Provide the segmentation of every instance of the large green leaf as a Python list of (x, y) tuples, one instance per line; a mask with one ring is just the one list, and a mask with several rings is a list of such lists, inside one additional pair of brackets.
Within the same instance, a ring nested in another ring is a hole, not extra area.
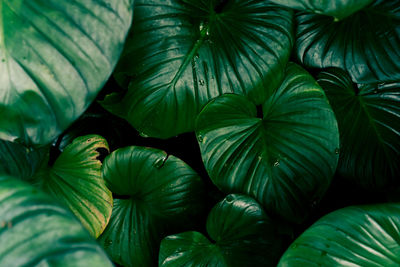
[(394, 0), (377, 0), (371, 5), (343, 20), (336, 22), (332, 18), (320, 15), (305, 13), (300, 13), (296, 16), (297, 24), (296, 54), (298, 59), (306, 66), (319, 68), (336, 67), (347, 70), (350, 74), (354, 82), (363, 83), (367, 83), (381, 81), (395, 81), (400, 80), (400, 55), (399, 51), (400, 43), (400, 1)]
[(0, 6), (0, 138), (12, 141), (17, 139), (29, 145), (34, 144), (47, 144), (72, 123), (87, 108), (111, 73), (117, 61), (123, 46), (126, 34), (130, 26), (133, 6), (133, 0), (22, 0), (1, 0)]
[(131, 34), (116, 72), (117, 79), (122, 83), (130, 83), (129, 90), (123, 98), (112, 94), (103, 104), (109, 110), (125, 118), (136, 128), (145, 135), (162, 138), (170, 137), (193, 130), (195, 118), (203, 106), (211, 99), (224, 93), (231, 92), (248, 96), (256, 103), (260, 103), (266, 99), (268, 89), (275, 89), (282, 80), (283, 72), (291, 51), (293, 41), (292, 26), (292, 11), (278, 7), (266, 1), (258, 0), (231, 0), (227, 1), (211, 0), (174, 0), (170, 1), (158, 0), (137, 0), (135, 7), (135, 18)]
[(279, 267), (300, 266), (327, 266), (325, 267), (336, 266), (362, 267), (371, 266), (400, 266), (400, 203), (394, 204), (385, 204), (344, 208), (329, 214), (319, 220), (302, 234), (288, 249), (280, 260)]
[(289, 64), (287, 68), (285, 78), (279, 89), (272, 93), (262, 107), (263, 116), (257, 117), (256, 106), (243, 96), (228, 94), (217, 98), (207, 104), (197, 119), (196, 131), (204, 164), (213, 182), (224, 192), (243, 192), (256, 198), (268, 212), (277, 213), (291, 221), (297, 222), (303, 220), (313, 203), (318, 201), (329, 185), (336, 168), (338, 159), (339, 137), (336, 119), (323, 91), (309, 73), (294, 64)]
[(64, 150), (56, 160), (52, 166), (45, 165), (34, 175), (33, 182), (37, 186), (59, 200), (72, 210), (72, 211), (93, 236), (98, 237), (104, 230), (111, 216), (113, 201), (111, 193), (107, 187), (101, 173), (101, 168), (102, 164), (99, 158), (103, 152), (108, 151), (108, 146), (105, 139), (96, 135), (90, 135), (77, 138), (68, 146)]
[(81, 225), (70, 212), (54, 203), (54, 200), (45, 194), (17, 179), (4, 176), (0, 176), (0, 266), (56, 266), (63, 267), (112, 266), (112, 264), (98, 244)]
[(210, 241), (199, 232), (186, 232), (179, 234), (166, 237), (161, 243), (159, 261), (159, 266), (165, 267), (186, 266), (206, 267), (210, 266), (214, 267), (225, 267), (236, 266), (240, 267), (251, 266), (274, 266), (279, 255), (277, 252), (280, 247), (280, 243), (275, 234), (275, 228), (272, 222), (255, 200), (248, 196), (242, 195), (228, 195), (225, 199), (218, 203), (211, 211), (207, 220), (207, 231), (210, 237), (214, 241)]
[(400, 83), (362, 84), (353, 84), (350, 77), (345, 71), (338, 69), (332, 69), (320, 73), (318, 81), (325, 91), (329, 99), (338, 121), (341, 142), (338, 172), (341, 176), (359, 185), (372, 190), (386, 186), (400, 183), (399, 177), (400, 171)]
[(271, 2), (281, 5), (299, 10), (304, 10), (315, 13), (325, 15), (333, 16), (337, 20), (342, 19), (352, 14), (368, 5), (375, 0), (312, 0), (271, 0)]
[(140, 147), (127, 147), (115, 151), (105, 159), (103, 167), (103, 174), (108, 186), (115, 196), (113, 210), (110, 222), (103, 234), (100, 236), (99, 240), (114, 261), (125, 266), (157, 266), (157, 258), (159, 245), (161, 240), (171, 227), (180, 231), (186, 228), (193, 216), (200, 213), (203, 200), (203, 185), (200, 177), (187, 165), (179, 159), (173, 156), (168, 156), (165, 152), (155, 149)]

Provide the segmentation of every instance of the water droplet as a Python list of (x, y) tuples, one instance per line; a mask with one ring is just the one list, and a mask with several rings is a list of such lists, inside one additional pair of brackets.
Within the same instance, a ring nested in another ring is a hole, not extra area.
[(164, 158), (160, 158), (155, 161), (154, 163), (154, 167), (158, 169), (162, 167), (164, 164), (166, 160), (165, 156)]
[(205, 28), (205, 23), (203, 22), (201, 22), (199, 26), (200, 33), (202, 30), (203, 32), (204, 26)]
[(209, 36), (210, 35), (209, 28), (207, 28), (206, 31), (206, 36)]
[(197, 138), (199, 142), (203, 142), (204, 139), (202, 135), (198, 135), (198, 137)]
[(372, 92), (375, 94), (379, 93), (378, 92), (378, 90), (376, 89)]
[(205, 85), (205, 81), (204, 80), (200, 80), (199, 83), (202, 87), (203, 86)]
[(280, 161), (278, 159), (274, 162), (273, 166), (275, 167), (278, 167), (280, 165)]
[(105, 246), (111, 246), (113, 242), (111, 239), (106, 239), (105, 242)]
[(258, 156), (258, 161), (261, 161), (262, 159), (262, 157), (260, 156)]
[(230, 203), (233, 202), (234, 198), (232, 195), (228, 195), (226, 198), (226, 202)]
[(195, 58), (198, 59), (199, 59), (199, 55), (200, 54), (196, 53)]
[(142, 132), (140, 132), (139, 135), (144, 138), (148, 138), (149, 136), (146, 134)]
[(339, 154), (340, 153), (340, 149), (338, 148), (336, 148), (334, 152), (336, 153), (334, 154)]

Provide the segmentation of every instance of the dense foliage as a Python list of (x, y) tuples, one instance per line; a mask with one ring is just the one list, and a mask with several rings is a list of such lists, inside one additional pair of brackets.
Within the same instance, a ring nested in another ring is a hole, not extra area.
[(393, 0), (335, 0), (329, 1), (287, 0), (0, 0), (0, 266), (163, 266), (167, 267), (196, 266), (400, 266), (400, 16), (400, 2)]

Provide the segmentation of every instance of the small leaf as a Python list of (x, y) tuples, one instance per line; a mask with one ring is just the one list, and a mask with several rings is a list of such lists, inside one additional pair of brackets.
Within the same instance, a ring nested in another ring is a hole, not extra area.
[(225, 267), (236, 266), (240, 267), (251, 266), (271, 266), (275, 265), (279, 254), (280, 243), (275, 234), (275, 227), (272, 222), (255, 200), (248, 196), (242, 195), (228, 195), (225, 199), (218, 203), (211, 211), (207, 220), (207, 232), (212, 240), (211, 242), (199, 232), (186, 232), (179, 234), (166, 237), (161, 244), (159, 262), (159, 266), (165, 267), (180, 266), (195, 266), (199, 267), (216, 266)]
[(115, 151), (106, 158), (103, 167), (103, 174), (108, 186), (115, 196), (113, 210), (110, 222), (103, 234), (99, 237), (99, 241), (115, 262), (125, 266), (157, 266), (157, 259), (159, 244), (164, 235), (173, 229), (181, 231), (191, 225), (191, 220), (201, 213), (203, 200), (203, 185), (200, 177), (187, 165), (179, 159), (173, 156), (168, 156), (165, 152), (155, 149), (140, 147), (126, 147)]
[(89, 135), (77, 138), (69, 145), (64, 150), (56, 160), (53, 166), (46, 166), (37, 173), (34, 178), (34, 183), (39, 187), (66, 205), (74, 213), (93, 236), (97, 237), (102, 233), (110, 218), (113, 204), (112, 196), (101, 174), (101, 168), (102, 164), (98, 158), (100, 155), (99, 149), (104, 149), (108, 152), (108, 146), (105, 139), (96, 135)]

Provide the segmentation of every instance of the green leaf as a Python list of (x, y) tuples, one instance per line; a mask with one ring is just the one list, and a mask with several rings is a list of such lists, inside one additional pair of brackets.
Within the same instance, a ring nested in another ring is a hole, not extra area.
[(243, 96), (228, 94), (212, 100), (203, 110), (197, 118), (196, 132), (204, 164), (212, 181), (224, 192), (240, 192), (248, 194), (258, 200), (268, 212), (280, 215), (293, 222), (300, 222), (304, 220), (310, 207), (318, 201), (329, 185), (336, 168), (338, 159), (339, 136), (336, 119), (323, 91), (309, 73), (294, 64), (289, 64), (286, 70), (285, 78), (279, 89), (274, 92), (262, 106), (262, 118), (257, 116), (256, 106)]
[(249, 196), (232, 194), (234, 195), (229, 195), (212, 209), (207, 220), (207, 231), (212, 241), (211, 242), (199, 232), (186, 232), (179, 234), (166, 237), (161, 244), (159, 262), (159, 266), (165, 267), (184, 266), (195, 266), (199, 267), (214, 266), (224, 267), (235, 266), (275, 266), (278, 255), (277, 250), (280, 246), (280, 242), (275, 235), (275, 228), (271, 220), (264, 212), (259, 204)]
[(271, 2), (291, 8), (299, 10), (304, 10), (315, 13), (325, 15), (334, 16), (335, 20), (339, 20), (349, 16), (372, 3), (375, 0), (317, 0), (319, 1), (311, 0), (271, 0)]
[(72, 1), (58, 0), (1, 0), (0, 5), (0, 95), (0, 138), (11, 141), (17, 140), (28, 145), (37, 144), (48, 144), (82, 114), (95, 97), (111, 73), (122, 50), (126, 35), (131, 24), (133, 5), (133, 0), (76, 0)]
[(341, 142), (338, 172), (342, 177), (365, 188), (372, 190), (385, 187), (391, 187), (394, 183), (399, 185), (400, 161), (400, 83), (360, 84), (353, 84), (350, 77), (345, 71), (338, 69), (332, 69), (320, 73), (318, 81), (325, 91), (329, 99), (338, 121)]
[(400, 204), (385, 204), (366, 206), (357, 206), (345, 208), (331, 213), (319, 220), (302, 234), (288, 249), (280, 260), (279, 267), (299, 266), (324, 266), (328, 267), (332, 266), (400, 266)]
[(293, 40), (293, 16), (290, 10), (278, 7), (266, 1), (254, 0), (233, 0), (227, 1), (205, 0), (166, 1), (160, 0), (137, 0), (135, 7), (135, 17), (131, 34), (115, 74), (121, 84), (130, 84), (129, 89), (124, 97), (113, 95), (103, 103), (106, 108), (117, 115), (122, 115), (140, 132), (150, 137), (168, 138), (181, 133), (193, 131), (195, 119), (203, 106), (211, 99), (224, 93), (231, 92), (247, 96), (255, 102), (260, 103), (266, 99), (267, 91), (275, 89), (282, 80), (284, 68), (290, 56)]
[(56, 160), (53, 166), (45, 166), (36, 173), (33, 180), (37, 186), (63, 203), (73, 212), (93, 236), (98, 237), (104, 230), (111, 216), (113, 201), (111, 193), (107, 187), (101, 173), (102, 162), (97, 158), (104, 152), (108, 151), (108, 146), (105, 139), (96, 135), (89, 135), (77, 138), (68, 146), (64, 150)]
[(113, 210), (109, 225), (99, 239), (100, 242), (111, 257), (116, 263), (126, 266), (157, 266), (157, 258), (160, 241), (171, 228), (181, 230), (186, 228), (190, 221), (202, 210), (203, 185), (200, 177), (187, 165), (183, 161), (160, 150), (141, 147), (126, 147), (115, 151), (106, 158), (103, 167), (103, 174), (108, 186), (115, 196)]
[(336, 22), (330, 17), (306, 13), (299, 13), (296, 17), (297, 25), (298, 23), (295, 53), (299, 61), (305, 66), (319, 68), (336, 67), (344, 69), (348, 71), (353, 81), (359, 83), (367, 83), (396, 81), (400, 80), (400, 54), (398, 50), (400, 46), (400, 2), (393, 0), (377, 0), (371, 5), (343, 20)]
[(58, 266), (60, 267), (113, 266), (101, 248), (69, 211), (54, 203), (54, 199), (45, 194), (17, 179), (4, 176), (0, 176), (0, 266)]

